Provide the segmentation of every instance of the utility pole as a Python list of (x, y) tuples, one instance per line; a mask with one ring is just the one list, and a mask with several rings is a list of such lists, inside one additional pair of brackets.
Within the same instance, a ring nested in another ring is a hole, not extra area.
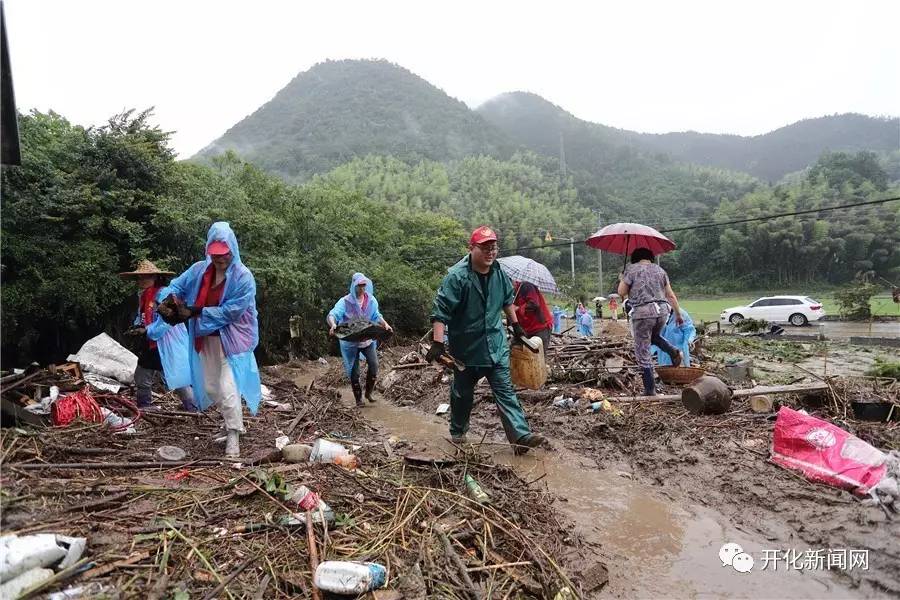
[[(603, 296), (604, 292), (603, 281), (603, 264), (602, 258), (603, 254), (602, 250), (598, 250), (598, 260), (599, 282), (598, 286), (599, 290), (598, 296)], [(602, 226), (602, 222), (601, 213), (600, 209), (593, 209), (597, 213), (598, 221), (598, 232)]]
[(574, 237), (569, 238), (570, 244), (571, 273), (572, 281), (574, 285), (575, 282), (575, 268), (574, 245), (574, 241), (575, 241)]

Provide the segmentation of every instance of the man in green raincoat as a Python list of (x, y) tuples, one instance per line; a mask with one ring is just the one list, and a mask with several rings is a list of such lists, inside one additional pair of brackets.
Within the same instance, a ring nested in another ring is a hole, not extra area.
[(510, 352), (501, 318), (505, 314), (516, 338), (526, 335), (515, 314), (513, 284), (496, 261), (498, 248), (496, 235), (490, 227), (482, 226), (474, 231), (470, 239), (468, 255), (451, 268), (443, 280), (433, 304), (431, 319), (433, 326), (433, 343), (425, 358), (431, 363), (446, 353), (444, 342), (445, 329), (449, 328), (449, 354), (466, 366), (464, 370), (455, 369), (450, 396), (451, 412), (450, 433), (454, 442), (463, 443), (468, 429), (475, 384), (485, 376), (491, 387), (506, 435), (516, 454), (522, 454), (544, 442), (544, 437), (531, 432), (523, 410), (515, 394), (510, 377)]

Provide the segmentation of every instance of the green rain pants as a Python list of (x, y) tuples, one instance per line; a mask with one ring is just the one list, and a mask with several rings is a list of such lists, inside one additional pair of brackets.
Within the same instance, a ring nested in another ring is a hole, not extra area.
[(524, 436), (531, 433), (525, 414), (515, 394), (510, 377), (510, 370), (508, 366), (496, 365), (492, 367), (467, 367), (463, 372), (455, 371), (450, 394), (451, 413), (450, 432), (451, 436), (461, 436), (467, 432), (474, 398), (474, 387), (481, 377), (486, 377), (492, 390), (503, 428), (510, 443), (515, 443)]

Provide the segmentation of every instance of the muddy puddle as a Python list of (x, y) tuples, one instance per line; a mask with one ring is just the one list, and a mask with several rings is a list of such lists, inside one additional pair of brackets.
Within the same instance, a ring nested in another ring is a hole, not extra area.
[[(860, 596), (825, 571), (802, 572), (787, 570), (761, 570), (765, 550), (790, 550), (772, 544), (758, 534), (739, 530), (722, 514), (702, 506), (684, 506), (662, 495), (656, 490), (631, 480), (628, 472), (610, 468), (599, 470), (592, 458), (568, 451), (552, 440), (555, 451), (541, 450), (516, 458), (504, 440), (490, 433), (485, 436), (483, 449), (498, 463), (513, 465), (525, 481), (539, 481), (562, 500), (556, 503), (558, 510), (575, 525), (582, 538), (597, 549), (597, 558), (608, 565), (611, 580), (598, 597), (755, 598), (846, 598)], [(364, 406), (363, 415), (385, 435), (407, 440), (416, 450), (451, 451), (445, 418), (381, 401)], [(749, 573), (740, 573), (729, 566), (723, 566), (718, 557), (721, 546), (727, 542), (737, 543), (755, 559), (754, 569)], [(297, 372), (295, 379), (299, 385), (306, 385), (314, 373)], [(347, 405), (354, 402), (349, 388), (342, 388), (342, 398)], [(478, 441), (485, 432), (474, 430), (469, 433), (470, 441)]]

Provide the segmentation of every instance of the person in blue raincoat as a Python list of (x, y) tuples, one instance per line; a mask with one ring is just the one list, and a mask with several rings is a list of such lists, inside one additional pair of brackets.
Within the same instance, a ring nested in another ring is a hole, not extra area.
[[(178, 314), (180, 319), (187, 318), (188, 330), (192, 344), (189, 361), (195, 401), (202, 410), (215, 402), (223, 416), (226, 430), (226, 456), (240, 456), (239, 435), (244, 432), (241, 396), (252, 414), (256, 414), (261, 397), (260, 376), (254, 353), (259, 337), (256, 303), (256, 285), (252, 272), (242, 263), (235, 234), (227, 222), (216, 222), (210, 227), (207, 238), (205, 259), (195, 263), (170, 283), (170, 290), (179, 303)], [(165, 320), (172, 318), (162, 312), (165, 303), (157, 309)]]
[[(682, 325), (677, 324), (674, 318), (674, 311), (670, 314), (666, 324), (659, 334), (663, 338), (682, 353), (682, 362), (680, 366), (691, 366), (690, 351), (690, 345), (696, 337), (696, 329), (690, 316), (686, 311), (682, 309), (681, 314), (683, 321)], [(656, 353), (657, 363), (661, 366), (671, 365), (672, 361), (669, 355), (665, 352), (661, 352), (657, 346), (653, 345), (650, 350)]]
[(562, 308), (555, 304), (552, 309), (553, 327), (553, 333), (561, 334), (562, 328), (562, 318), (565, 314), (565, 312)]
[[(393, 328), (386, 322), (380, 312), (378, 302), (374, 295), (374, 289), (371, 280), (361, 273), (354, 273), (350, 281), (349, 293), (337, 301), (327, 316), (326, 320), (330, 327), (329, 335), (334, 336), (337, 325), (345, 324), (358, 319), (377, 323), (389, 331)], [(365, 396), (370, 402), (375, 402), (373, 395), (378, 370), (377, 347), (376, 340), (369, 339), (358, 341), (339, 340), (345, 370), (350, 380), (357, 407), (363, 405), (363, 392), (359, 379), (359, 356), (363, 355), (367, 364)]]
[(143, 410), (159, 409), (152, 403), (152, 385), (161, 373), (168, 389), (176, 391), (186, 411), (195, 411), (188, 364), (188, 349), (189, 343), (187, 331), (183, 323), (173, 326), (166, 323), (155, 313), (155, 308), (169, 293), (163, 282), (164, 278), (175, 273), (160, 270), (150, 260), (141, 260), (134, 271), (119, 273), (123, 279), (135, 279), (138, 290), (138, 309), (132, 324), (124, 333), (136, 340), (138, 360), (134, 373), (135, 393), (138, 407)]
[(579, 334), (585, 337), (593, 336), (593, 317), (589, 311), (586, 309), (578, 315), (577, 320)]

